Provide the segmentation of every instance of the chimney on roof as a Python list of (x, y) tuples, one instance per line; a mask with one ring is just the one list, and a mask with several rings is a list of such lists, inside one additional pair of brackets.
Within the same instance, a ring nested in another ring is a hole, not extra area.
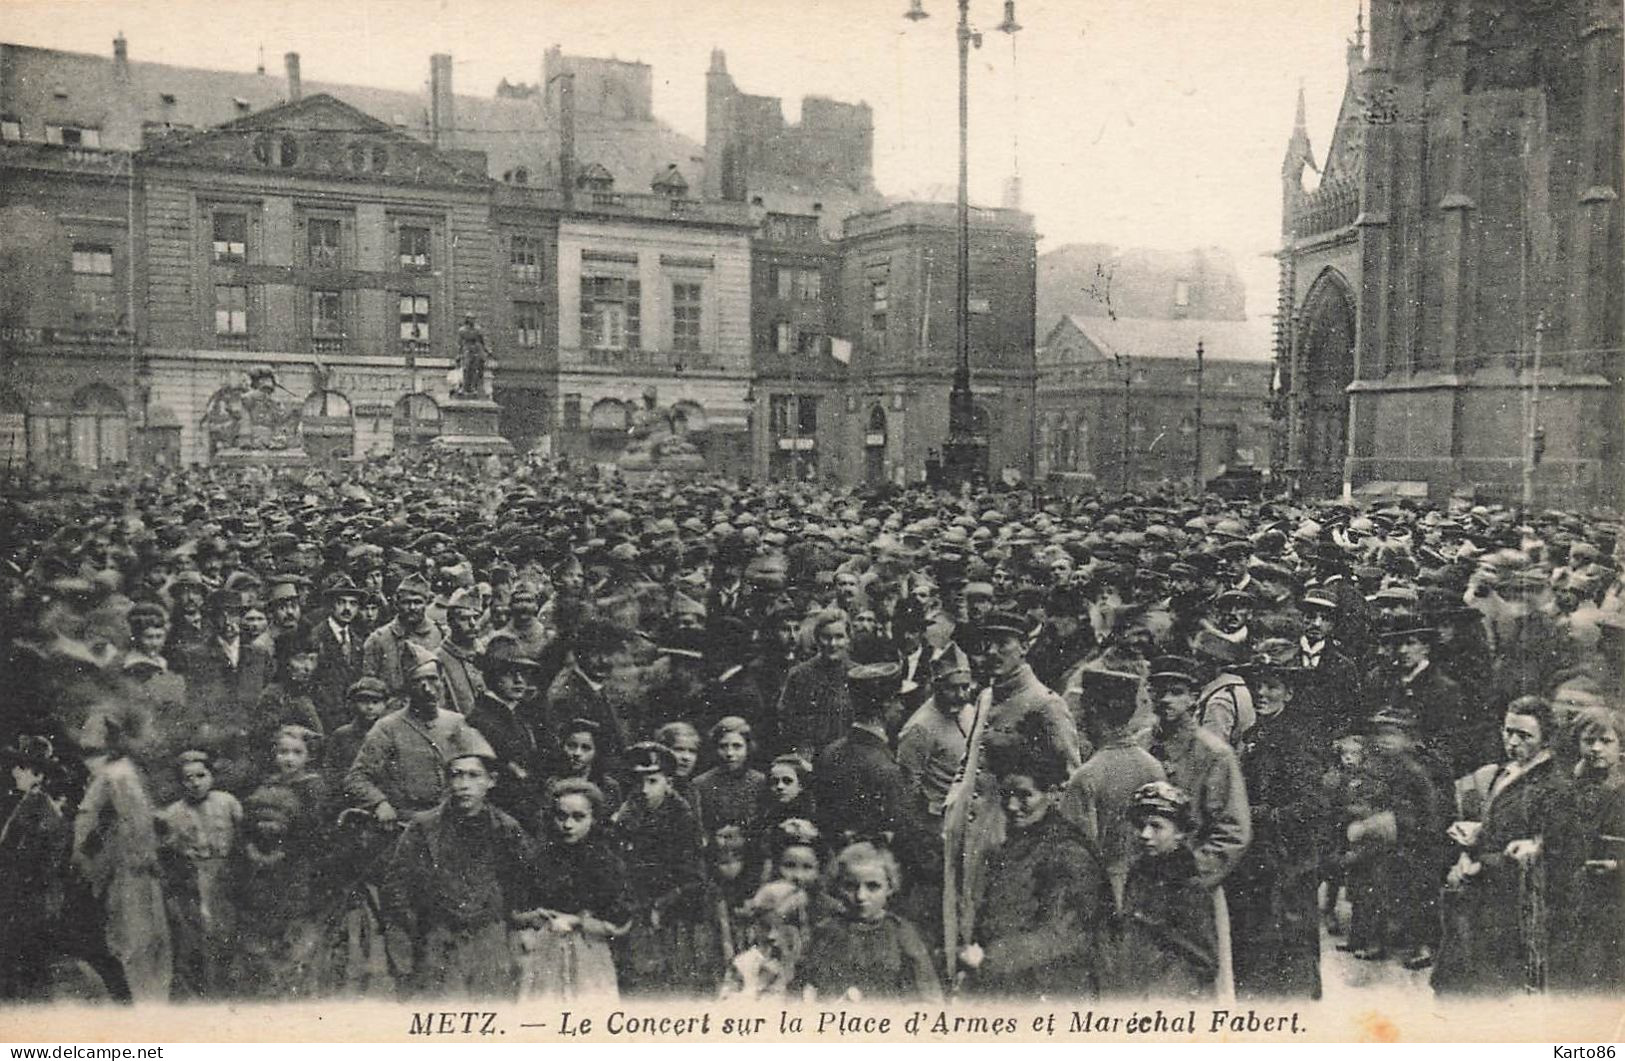
[(127, 40), (121, 29), (113, 40), (113, 52), (116, 69), (121, 73), (127, 70), (128, 58)]
[(298, 52), (285, 52), (285, 66), (287, 82), (287, 95), (290, 102), (297, 101), (302, 98), (302, 90), (300, 66), (300, 57)]
[(565, 209), (572, 208), (574, 200), (576, 159), (576, 110), (574, 73), (565, 72), (558, 75), (559, 180), (563, 194)]
[(1022, 189), (1021, 178), (1016, 174), (1006, 179), (1003, 191), (1002, 204), (1003, 208), (1013, 210), (1020, 210), (1022, 202)]
[(431, 56), (430, 106), (431, 136), (434, 146), (441, 149), (451, 148), (454, 144), (455, 128), (455, 109), (453, 87), (453, 62), (451, 54), (437, 53)]

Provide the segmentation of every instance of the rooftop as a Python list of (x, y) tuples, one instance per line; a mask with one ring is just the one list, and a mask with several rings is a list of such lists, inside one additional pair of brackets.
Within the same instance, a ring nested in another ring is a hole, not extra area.
[[(1198, 340), (1204, 345), (1204, 360), (1267, 363), (1274, 358), (1274, 335), (1271, 321), (1264, 318), (1242, 320), (1119, 318), (1067, 315), (1059, 320), (1041, 345), (1040, 360), (1046, 362), (1105, 360), (1113, 357), (1174, 359), (1194, 357)], [(1056, 352), (1057, 342), (1068, 328), (1082, 335), (1091, 351), (1063, 357)]]

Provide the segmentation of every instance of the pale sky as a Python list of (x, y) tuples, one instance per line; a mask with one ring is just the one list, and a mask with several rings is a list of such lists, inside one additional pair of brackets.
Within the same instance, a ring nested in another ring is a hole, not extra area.
[[(1352, 33), (1359, 0), (1018, 0), (1014, 60), (1011, 37), (994, 30), (1004, 14), (1001, 0), (971, 0), (971, 19), (986, 39), (971, 61), (971, 184), (973, 200), (997, 204), (1004, 181), (1018, 162), (1026, 208), (1035, 214), (1043, 250), (1078, 240), (1172, 249), (1219, 245), (1233, 253), (1248, 285), (1248, 311), (1256, 316), (1272, 311), (1280, 214), (1279, 170), (1300, 78), (1305, 86), (1311, 141), (1322, 157), (1346, 80), (1345, 42)], [(705, 72), (712, 47), (726, 49), (730, 71), (743, 92), (784, 97), (787, 117), (795, 119), (803, 94), (867, 101), (874, 110), (876, 183), (889, 195), (953, 189), (956, 152), (955, 0), (924, 0), (927, 21), (904, 20), (908, 0), (260, 0), (0, 0), (0, 40), (109, 55), (115, 32), (126, 33), (131, 59), (252, 71), (262, 49), (269, 72), (279, 74), (284, 51), (299, 51), (306, 80), (343, 81), (412, 90), (427, 82), (430, 53), (450, 51), (459, 94), (490, 95), (501, 78), (537, 82), (544, 49), (642, 60), (654, 68), (655, 112), (676, 128), (703, 141)]]

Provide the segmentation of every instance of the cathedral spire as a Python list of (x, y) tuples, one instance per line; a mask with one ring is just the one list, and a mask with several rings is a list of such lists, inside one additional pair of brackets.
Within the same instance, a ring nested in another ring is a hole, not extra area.
[(1356, 26), (1353, 38), (1348, 42), (1347, 51), (1347, 60), (1351, 73), (1356, 73), (1363, 67), (1365, 56), (1365, 39), (1364, 6), (1362, 1), (1357, 7)]
[(1294, 124), (1283, 165), (1283, 173), (1291, 179), (1300, 178), (1304, 165), (1318, 172), (1307, 130), (1305, 92), (1303, 82), (1300, 78), (1297, 94)]

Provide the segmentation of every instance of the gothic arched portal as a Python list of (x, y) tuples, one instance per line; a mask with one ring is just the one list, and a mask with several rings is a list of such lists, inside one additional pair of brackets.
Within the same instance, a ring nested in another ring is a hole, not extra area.
[(1346, 281), (1330, 269), (1317, 279), (1305, 301), (1302, 315), (1300, 351), (1292, 386), (1297, 392), (1297, 426), (1302, 487), (1308, 494), (1324, 496), (1340, 493), (1343, 481), (1349, 416), (1348, 388), (1355, 376), (1356, 309)]

